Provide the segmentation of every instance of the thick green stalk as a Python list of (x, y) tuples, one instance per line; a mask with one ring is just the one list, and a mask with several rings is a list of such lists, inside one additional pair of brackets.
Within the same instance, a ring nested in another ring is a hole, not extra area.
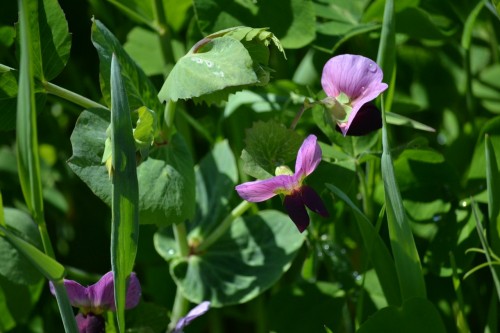
[(107, 109), (107, 107), (101, 104), (87, 98), (76, 93), (61, 87), (49, 82), (44, 82), (43, 85), (47, 93), (54, 95), (76, 104), (86, 109), (93, 108), (100, 108)]
[[(188, 309), (189, 303), (183, 294), (179, 287), (177, 288), (171, 315), (170, 317), (171, 321), (168, 327), (167, 332), (171, 332), (175, 327), (180, 318), (186, 314)], [(178, 224), (174, 224), (173, 227), (174, 237), (176, 241), (178, 250), (181, 257), (187, 257), (189, 254), (189, 245), (187, 239), (187, 232), (186, 227), (184, 222)]]
[(219, 239), (223, 235), (227, 232), (231, 225), (234, 220), (242, 215), (247, 209), (251, 207), (252, 203), (246, 201), (242, 201), (239, 205), (234, 208), (229, 214), (208, 237), (203, 240), (202, 243), (198, 246), (197, 251), (205, 251)]

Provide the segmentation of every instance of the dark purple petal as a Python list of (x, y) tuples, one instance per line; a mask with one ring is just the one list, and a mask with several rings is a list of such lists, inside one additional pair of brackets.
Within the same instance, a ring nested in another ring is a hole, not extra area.
[(302, 232), (306, 229), (309, 224), (309, 218), (303, 201), (300, 192), (296, 190), (293, 194), (285, 196), (284, 202), (284, 206), (288, 214), (291, 219), (295, 224), (300, 232)]
[(332, 58), (325, 64), (322, 75), (322, 86), (327, 95), (331, 97), (336, 97), (341, 93), (345, 94), (350, 98), (352, 110), (349, 116), (347, 123), (340, 126), (342, 133), (346, 134), (352, 122), (360, 108), (366, 103), (374, 99), (387, 88), (387, 84), (382, 83), (383, 73), (379, 66), (372, 60), (362, 56), (346, 54), (337, 56)]
[(261, 202), (269, 199), (274, 196), (281, 191), (290, 191), (294, 189), (298, 184), (295, 183), (293, 176), (285, 175), (280, 175), (268, 179), (249, 182), (244, 183), (236, 186), (235, 188), (238, 193), (240, 197), (247, 201), (252, 202)]
[(322, 152), (320, 147), (317, 142), (317, 139), (315, 135), (309, 135), (304, 141), (301, 146), (298, 152), (296, 161), (295, 170), (295, 175), (300, 178), (302, 178), (308, 175), (314, 171), (320, 162), (322, 157)]
[[(88, 308), (92, 305), (88, 294), (87, 288), (72, 280), (68, 280), (64, 279), (64, 285), (66, 289), (70, 303), (73, 307), (84, 308)], [(52, 282), (50, 280), (49, 285), (51, 293), (55, 296), (55, 289)]]
[[(365, 135), (382, 127), (382, 122), (381, 113), (379, 109), (371, 103), (367, 103), (362, 106), (354, 118), (350, 126), (344, 135), (347, 136), (360, 136)], [(336, 130), (342, 133), (341, 127), (337, 126)]]
[(88, 294), (92, 304), (92, 308), (98, 312), (115, 308), (114, 291), (114, 285), (113, 272), (111, 271), (101, 277), (99, 281), (92, 285), (88, 287)]
[(191, 323), (191, 321), (204, 314), (209, 310), (210, 306), (210, 302), (208, 301), (204, 301), (195, 307), (184, 317), (179, 320), (177, 324), (173, 333), (181, 333), (185, 327)]
[(300, 191), (303, 203), (311, 210), (320, 215), (328, 218), (329, 214), (320, 196), (309, 186), (303, 185)]
[(135, 273), (133, 272), (132, 272), (129, 279), (128, 284), (128, 286), (126, 296), (126, 306), (125, 304), (126, 309), (129, 309), (134, 307), (138, 305), (142, 292), (140, 283)]
[(85, 315), (79, 312), (75, 318), (77, 323), (80, 333), (105, 333), (105, 321), (103, 317), (99, 315), (94, 315), (91, 313)]

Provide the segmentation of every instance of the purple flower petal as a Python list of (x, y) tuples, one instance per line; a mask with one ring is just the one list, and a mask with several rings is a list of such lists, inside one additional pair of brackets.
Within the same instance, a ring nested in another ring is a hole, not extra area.
[(309, 135), (304, 141), (301, 146), (298, 152), (296, 161), (295, 170), (295, 174), (299, 179), (304, 177), (312, 173), (316, 168), (320, 162), (322, 157), (322, 152), (320, 147), (317, 143), (317, 139), (315, 135)]
[[(360, 136), (365, 135), (382, 127), (382, 122), (381, 113), (379, 109), (371, 103), (367, 103), (362, 106), (354, 118), (350, 126), (344, 135), (347, 136)], [(338, 126), (336, 126), (337, 131), (342, 132), (341, 128)]]
[[(101, 279), (96, 283), (88, 287), (89, 293), (89, 297), (92, 302), (92, 307), (95, 309), (116, 311), (114, 295), (114, 283), (113, 272), (111, 271), (101, 277)], [(139, 302), (141, 295), (141, 287), (138, 279), (135, 273), (132, 272), (129, 279), (126, 297), (126, 309), (135, 307)]]
[(320, 196), (309, 186), (303, 185), (300, 191), (303, 203), (311, 210), (320, 215), (328, 218), (329, 214)]
[(105, 333), (105, 321), (103, 317), (99, 315), (94, 315), (90, 313), (86, 315), (80, 313), (75, 317), (77, 324), (80, 333)]
[(300, 232), (302, 232), (306, 229), (310, 222), (303, 200), (299, 191), (285, 197), (284, 202), (284, 206), (288, 214), (291, 219), (295, 224)]
[(115, 310), (114, 289), (114, 283), (113, 272), (111, 271), (101, 277), (99, 281), (92, 285), (88, 287), (88, 294), (92, 304), (92, 308), (98, 312), (110, 309)]
[(184, 317), (179, 320), (177, 324), (173, 333), (181, 333), (185, 327), (191, 323), (191, 321), (204, 314), (209, 310), (210, 306), (210, 302), (208, 301), (204, 301), (195, 307)]
[(287, 192), (293, 190), (298, 184), (295, 183), (293, 176), (285, 175), (280, 175), (268, 179), (249, 182), (244, 183), (236, 186), (235, 188), (238, 193), (240, 197), (247, 201), (252, 202), (261, 202), (269, 199), (277, 194), (281, 191)]
[(340, 126), (342, 132), (345, 136), (352, 122), (360, 108), (367, 102), (372, 100), (388, 88), (387, 84), (382, 83), (383, 73), (379, 66), (372, 60), (362, 56), (346, 54), (337, 56), (332, 58), (325, 64), (322, 75), (322, 86), (327, 95), (331, 97), (336, 97), (341, 93), (346, 94), (350, 99), (352, 110), (349, 116), (347, 123)]
[[(64, 279), (64, 285), (66, 289), (70, 303), (73, 307), (84, 308), (88, 308), (91, 306), (91, 302), (87, 292), (87, 288), (72, 280), (68, 280)], [(55, 296), (55, 289), (52, 282), (50, 280), (49, 285), (51, 293)]]
[(135, 272), (132, 272), (129, 278), (127, 291), (126, 296), (126, 306), (125, 304), (126, 309), (134, 308), (134, 307), (138, 305), (142, 292), (141, 286)]

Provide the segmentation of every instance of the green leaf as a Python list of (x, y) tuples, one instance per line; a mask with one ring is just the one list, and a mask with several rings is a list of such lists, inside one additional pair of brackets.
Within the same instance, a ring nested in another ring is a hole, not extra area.
[(451, 30), (451, 32), (442, 30), (435, 24), (436, 18), (434, 18), (424, 10), (418, 7), (408, 7), (397, 13), (396, 18), (397, 21), (396, 32), (399, 33), (408, 35), (413, 38), (418, 39), (439, 40), (443, 40), (456, 31), (450, 27), (446, 27)]
[(22, 238), (18, 236), (13, 232), (6, 228), (0, 227), (0, 231), (2, 231), (10, 242), (16, 247), (18, 251), (22, 253), (47, 279), (52, 280), (58, 280), (62, 279), (65, 273), (64, 267), (59, 263), (41, 251), (36, 247)]
[[(346, 305), (345, 296), (345, 292), (341, 289), (340, 285), (326, 282), (319, 281), (315, 283), (303, 283), (282, 289), (271, 298), (266, 311), (268, 314), (270, 331), (275, 332), (300, 333), (309, 332), (323, 332), (325, 324), (333, 328), (335, 332), (340, 331), (342, 319), (342, 308)], [(300, 315), (294, 316), (290, 316), (295, 310), (300, 303), (301, 311)]]
[(32, 314), (33, 309), (39, 300), (43, 290), (46, 288), (46, 281), (42, 279), (33, 285), (25, 285), (10, 281), (1, 276), (0, 277), (0, 313), (2, 314), (0, 317), (0, 331), (6, 332), (13, 328), (18, 324), (22, 324), (27, 322)]
[(394, 113), (390, 112), (386, 112), (386, 120), (388, 124), (397, 125), (402, 125), (429, 132), (434, 132), (437, 131), (433, 128), (424, 124), (399, 114)]
[[(290, 266), (293, 259), (304, 240), (304, 236), (298, 232), (295, 226), (285, 214), (275, 211), (269, 210), (260, 212), (256, 215), (236, 219), (232, 224), (229, 232), (225, 234), (203, 253), (190, 255), (186, 258), (177, 258), (171, 261), (170, 267), (173, 278), (185, 297), (192, 302), (198, 303), (204, 300), (210, 300), (213, 307), (218, 307), (246, 302), (254, 298), (272, 286)], [(159, 234), (157, 242), (168, 241), (168, 236)]]
[(20, 58), (19, 89), (17, 99), (16, 146), (17, 144), (17, 150), (18, 172), (22, 190), (26, 203), (36, 223), (40, 223), (43, 218), (43, 202), (40, 171), (40, 166), (38, 150), (38, 142), (36, 112), (36, 106), (34, 90), (34, 79), (36, 59), (36, 47), (33, 47), (32, 42), (36, 41), (37, 35), (32, 32), (33, 27), (32, 24), (38, 24), (30, 21), (30, 15), (36, 2), (25, 0), (22, 4), (19, 14), (20, 18), (19, 30), (20, 34)]
[(394, 261), (384, 242), (371, 222), (362, 212), (350, 199), (346, 194), (332, 184), (325, 184), (325, 186), (337, 196), (341, 198), (353, 211), (363, 240), (365, 250), (369, 259), (373, 265), (388, 304), (393, 305), (401, 305), (401, 294)]
[(373, 333), (377, 332), (394, 333), (404, 332), (411, 333), (419, 333), (423, 332), (432, 333), (445, 333), (446, 329), (436, 308), (430, 301), (422, 298), (413, 298), (404, 302), (402, 307), (390, 306), (378, 311), (374, 314), (364, 323), (361, 326), (357, 332), (362, 333)]
[(64, 14), (57, 0), (27, 0), (29, 8), (29, 23), (32, 39), (30, 45), (32, 49), (33, 59), (33, 68), (35, 77), (43, 81), (48, 81), (54, 79), (64, 68), (69, 58), (71, 46), (71, 36), (68, 29), (68, 25)]
[(235, 89), (240, 90), (246, 86), (257, 84), (259, 81), (257, 76), (253, 69), (253, 62), (251, 57), (247, 50), (242, 43), (233, 38), (224, 36), (212, 40), (201, 49), (202, 52), (194, 53), (190, 52), (178, 61), (165, 82), (158, 96), (162, 101), (184, 99), (188, 99), (199, 97), (203, 99), (208, 99), (203, 95), (208, 95), (229, 88), (231, 93)]
[[(299, 148), (302, 142), (302, 138), (295, 132), (274, 121), (264, 122), (260, 121), (255, 123), (252, 128), (246, 131), (245, 145), (246, 144), (245, 150), (251, 158), (251, 163), (256, 164), (273, 176), (277, 166), (284, 165), (295, 160)], [(243, 166), (250, 171), (255, 170), (255, 166)], [(262, 172), (257, 173), (262, 174)]]
[[(180, 134), (176, 133), (169, 142), (150, 151), (148, 158), (139, 165), (137, 169), (139, 185), (139, 199), (140, 215), (139, 219), (141, 224), (155, 224), (165, 226), (184, 221), (194, 215), (195, 195), (194, 164), (188, 148)], [(101, 161), (107, 136), (106, 131), (109, 125), (110, 112), (102, 109), (91, 109), (83, 112), (80, 116), (71, 137), (73, 155), (68, 162), (70, 167), (89, 187), (99, 198), (111, 206), (111, 183), (105, 167)]]
[(119, 0), (121, 1), (113, 0), (107, 0), (111, 3), (132, 19), (140, 23), (143, 23), (154, 27), (154, 0)]
[(125, 311), (127, 280), (132, 271), (136, 256), (139, 231), (139, 190), (136, 167), (135, 146), (129, 105), (117, 58), (113, 54), (111, 62), (111, 132), (113, 172), (112, 177), (112, 220), (111, 257), (114, 277), (114, 287), (116, 306), (116, 310), (119, 332), (125, 332)]
[[(500, 116), (496, 116), (485, 123), (481, 129), (478, 139), (474, 149), (474, 153), (472, 157), (468, 175), (468, 180), (471, 181), (480, 179), (481, 180), (486, 179), (486, 170), (484, 166), (486, 165), (486, 157), (485, 150), (486, 152), (484, 137), (485, 139), (485, 134), (488, 134), (490, 142), (495, 151), (500, 151)], [(500, 166), (500, 154), (495, 154), (496, 158), (496, 164)]]
[(10, 26), (0, 26), (0, 47), (9, 47), (13, 44), (15, 40), (16, 32), (14, 28)]
[(500, 253), (500, 175), (497, 162), (495, 150), (490, 140), (489, 135), (485, 134), (485, 146), (486, 168), (487, 181), (488, 201), (488, 214), (490, 242), (493, 252)]
[(145, 107), (141, 107), (135, 111), (138, 115), (137, 125), (133, 131), (133, 135), (137, 149), (142, 149), (149, 148), (153, 144), (154, 136), (156, 132), (157, 128), (157, 121), (155, 112)]
[(136, 27), (131, 30), (127, 36), (127, 41), (124, 46), (124, 49), (148, 76), (157, 75), (162, 74), (166, 72), (167, 65), (164, 60), (158, 35), (151, 31), (140, 27)]
[(234, 187), (238, 179), (238, 173), (235, 159), (227, 141), (225, 140), (216, 144), (211, 152), (203, 158), (196, 170), (196, 195), (197, 207), (194, 221), (197, 221), (197, 231), (201, 235), (207, 235), (217, 226), (225, 215), (229, 213), (227, 205), (229, 201), (235, 192)]
[(194, 6), (197, 16), (199, 27), (203, 33), (208, 34), (225, 29), (237, 26), (255, 26), (268, 27), (281, 42), (285, 48), (300, 48), (310, 43), (315, 37), (315, 19), (313, 2), (308, 0), (281, 0), (257, 2), (251, 3), (249, 2), (243, 3), (230, 0), (194, 0)]
[[(41, 282), (42, 276), (40, 273), (24, 255), (5, 237), (0, 237), (0, 274), (12, 282), (27, 285), (31, 285)], [(9, 208), (5, 208), (3, 212), (7, 228), (14, 233), (40, 250), (42, 250), (42, 245), (36, 224), (29, 215), (16, 209)]]
[(108, 107), (110, 104), (110, 71), (112, 54), (115, 53), (121, 68), (123, 80), (129, 103), (130, 109), (134, 110), (140, 107), (145, 106), (159, 114), (164, 109), (157, 97), (157, 92), (154, 86), (144, 72), (130, 57), (123, 49), (116, 37), (98, 20), (94, 19), (92, 26), (92, 41), (98, 53), (100, 61), (100, 76), (101, 90)]

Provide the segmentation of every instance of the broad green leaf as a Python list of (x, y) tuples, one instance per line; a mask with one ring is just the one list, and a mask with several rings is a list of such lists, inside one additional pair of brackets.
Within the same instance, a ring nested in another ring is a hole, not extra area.
[(136, 27), (131, 30), (127, 36), (127, 41), (124, 45), (124, 49), (148, 76), (162, 74), (166, 72), (167, 65), (163, 57), (159, 36), (155, 33), (141, 27)]
[(112, 178), (112, 200), (111, 204), (112, 212), (111, 257), (114, 279), (114, 287), (117, 317), (119, 332), (125, 332), (125, 311), (127, 279), (132, 271), (136, 257), (139, 232), (139, 190), (136, 167), (135, 146), (129, 105), (117, 57), (113, 54), (111, 64), (111, 132), (113, 173)]
[[(40, 282), (42, 278), (41, 274), (23, 254), (5, 237), (0, 237), (0, 274), (12, 282), (27, 285), (32, 285)], [(14, 233), (42, 251), (42, 245), (36, 224), (27, 213), (11, 208), (5, 208), (2, 214), (4, 214), (6, 226)]]
[[(284, 48), (300, 48), (310, 43), (315, 37), (315, 22), (314, 9), (312, 1), (306, 0), (281, 0), (257, 2), (253, 3), (249, 2), (243, 3), (230, 0), (214, 1), (216, 0), (194, 0), (194, 7), (197, 14), (198, 24), (202, 32), (206, 34), (210, 34), (221, 30), (238, 26), (255, 26), (268, 27), (282, 43)], [(275, 14), (280, 12), (280, 16)]]
[(46, 286), (46, 281), (42, 279), (33, 285), (25, 285), (10, 281), (1, 276), (0, 277), (0, 313), (2, 314), (0, 317), (0, 331), (5, 332), (9, 331), (18, 324), (22, 324), (29, 320), (33, 310)]
[[(148, 158), (139, 165), (137, 169), (139, 185), (139, 199), (140, 215), (139, 219), (141, 224), (155, 224), (164, 226), (184, 221), (194, 215), (195, 194), (194, 165), (189, 151), (182, 137), (178, 133), (173, 136), (171, 141), (150, 151)], [(111, 206), (111, 183), (105, 166), (101, 161), (107, 136), (106, 131), (109, 125), (110, 114), (108, 110), (98, 109), (92, 109), (83, 112), (80, 116), (71, 137), (73, 155), (68, 162), (70, 167), (89, 187), (99, 198)]]
[(208, 235), (209, 232), (214, 229), (224, 216), (222, 215), (230, 213), (227, 206), (229, 201), (235, 192), (234, 187), (238, 179), (238, 173), (235, 159), (227, 141), (222, 141), (217, 143), (211, 153), (203, 158), (196, 170), (196, 193), (197, 209), (194, 221), (197, 221), (197, 231), (202, 237)]
[[(255, 122), (252, 128), (246, 131), (245, 142), (246, 146), (245, 149), (248, 155), (252, 158), (253, 162), (270, 174), (274, 175), (277, 166), (284, 165), (295, 160), (299, 148), (302, 142), (302, 140), (297, 133), (274, 121), (264, 122)], [(251, 170), (255, 167), (243, 167)]]
[(419, 333), (423, 332), (430, 333), (445, 333), (446, 329), (443, 323), (439, 313), (433, 304), (428, 300), (421, 298), (413, 298), (404, 302), (401, 307), (390, 306), (378, 311), (374, 314), (365, 322), (361, 326), (357, 332), (362, 333), (374, 333), (378, 332), (393, 333), (398, 333), (402, 332), (409, 333)]
[(14, 28), (10, 26), (0, 26), (0, 48), (5, 47), (5, 48), (9, 47), (13, 44), (15, 40), (16, 32)]
[(274, 173), (266, 171), (263, 167), (259, 165), (257, 160), (244, 149), (243, 149), (240, 157), (242, 161), (243, 165), (243, 171), (248, 175), (257, 179), (265, 179), (273, 177)]
[[(270, 331), (275, 332), (299, 333), (310, 332), (322, 332), (324, 329), (324, 325), (334, 328), (335, 332), (340, 331), (342, 319), (342, 309), (346, 304), (345, 293), (339, 284), (320, 281), (314, 283), (303, 283), (284, 288), (280, 290), (271, 298), (266, 310), (268, 314)], [(289, 314), (293, 313), (299, 304), (301, 308), (300, 315), (292, 316)]]
[(316, 27), (317, 37), (314, 42), (315, 46), (329, 53), (334, 53), (342, 43), (357, 35), (363, 34), (380, 29), (380, 24), (371, 22), (362, 22), (361, 20), (364, 9), (369, 1), (365, 0), (360, 1), (336, 0), (326, 0), (314, 3), (317, 20)]
[(279, 102), (285, 102), (285, 98), (272, 93), (264, 94), (260, 94), (253, 92), (249, 90), (244, 90), (230, 96), (228, 101), (225, 106), (224, 113), (224, 117), (228, 117), (232, 115), (237, 109), (244, 105), (249, 105), (256, 112), (268, 112), (272, 111), (279, 110), (280, 106)]
[[(396, 28), (396, 32), (407, 35), (413, 38), (418, 39), (438, 40), (442, 40), (454, 33), (456, 29), (450, 25), (445, 26), (446, 30), (443, 30), (435, 24), (437, 18), (434, 18), (424, 10), (418, 7), (408, 7), (397, 13), (396, 18), (397, 22)], [(441, 17), (441, 21), (447, 20), (445, 16)]]
[(357, 206), (355, 206), (348, 196), (332, 184), (325, 184), (325, 186), (337, 196), (341, 198), (352, 210), (355, 216), (363, 240), (365, 251), (375, 270), (386, 299), (388, 304), (393, 305), (400, 305), (402, 300), (396, 269), (394, 264), (394, 260), (384, 242), (373, 225)]
[(32, 49), (33, 59), (33, 68), (35, 77), (43, 81), (48, 81), (54, 79), (64, 68), (69, 58), (71, 46), (71, 37), (65, 15), (60, 6), (57, 0), (27, 0), (29, 4), (29, 22), (32, 39), (30, 45)]
[(92, 26), (92, 41), (97, 51), (100, 61), (100, 76), (101, 90), (108, 107), (110, 104), (110, 79), (111, 58), (113, 53), (115, 53), (121, 68), (123, 80), (129, 103), (130, 109), (134, 110), (140, 107), (145, 106), (159, 114), (164, 109), (157, 97), (157, 91), (142, 69), (137, 65), (123, 49), (116, 37), (98, 20), (94, 19)]
[[(197, 303), (208, 299), (213, 307), (218, 307), (246, 302), (254, 298), (272, 286), (290, 266), (292, 261), (304, 240), (304, 236), (298, 232), (295, 226), (285, 214), (276, 211), (266, 210), (252, 216), (236, 219), (232, 224), (229, 232), (225, 234), (203, 253), (193, 254), (186, 258), (175, 258), (170, 263), (171, 273), (177, 285), (188, 300)], [(168, 241), (169, 237), (165, 235), (159, 234), (155, 243)]]
[(242, 43), (233, 38), (224, 36), (219, 38), (214, 39), (203, 47), (198, 53), (194, 53), (190, 52), (178, 61), (165, 82), (158, 96), (163, 101), (171, 100), (176, 101), (180, 99), (189, 99), (199, 97), (206, 100), (208, 97), (204, 96), (227, 89), (231, 92), (242, 89), (243, 87), (259, 83), (259, 79), (253, 69), (253, 61), (247, 50)]

